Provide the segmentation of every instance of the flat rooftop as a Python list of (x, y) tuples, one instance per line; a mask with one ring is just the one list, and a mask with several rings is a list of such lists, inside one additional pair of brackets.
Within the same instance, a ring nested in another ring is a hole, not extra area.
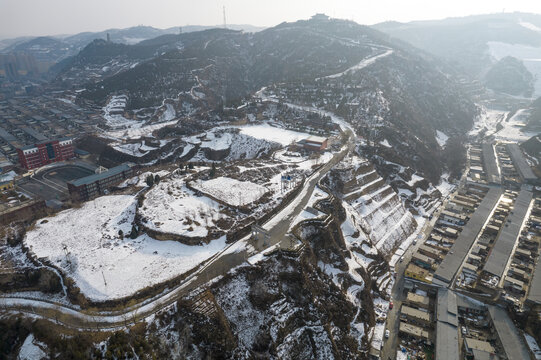
[(474, 242), (494, 207), (497, 203), (501, 196), (502, 192), (501, 188), (490, 188), (489, 190), (471, 217), (454, 243), (450, 250), (441, 263), (435, 273), (436, 278), (446, 283), (450, 283), (457, 272), (469, 250)]
[[(530, 301), (541, 304), (541, 257), (538, 257), (538, 259), (530, 286), (530, 287), (527, 299)], [(541, 247), (539, 250), (541, 256)]]
[(4, 128), (0, 127), (0, 136), (5, 142), (9, 143), (13, 142), (17, 140), (11, 133), (7, 132)]
[(429, 304), (429, 298), (425, 296), (420, 295), (412, 292), (408, 292), (407, 296), (407, 300), (414, 303), (423, 304), (423, 305), (428, 306)]
[(513, 211), (511, 211), (497, 238), (483, 269), (485, 271), (493, 275), (497, 276), (501, 279), (506, 267), (508, 261), (514, 248), (530, 204), (534, 194), (528, 190), (522, 189), (519, 194), (514, 203)]
[(436, 328), (436, 348), (435, 350), (436, 354), (435, 359), (459, 359), (458, 332), (458, 328), (443, 322), (438, 321)]
[(432, 321), (431, 320), (431, 316), (428, 312), (419, 310), (405, 305), (402, 305), (401, 309), (401, 313), (407, 316), (408, 316), (428, 322)]
[(409, 324), (404, 322), (400, 322), (400, 325), (399, 330), (402, 332), (418, 337), (423, 338), (428, 340), (429, 339), (429, 335), (427, 331), (420, 327)]
[(489, 306), (488, 308), (490, 316), (494, 325), (494, 327), (503, 346), (505, 354), (509, 360), (519, 360), (530, 359), (530, 355), (525, 343), (522, 341), (521, 336), (512, 321), (503, 309), (495, 306)]
[(21, 131), (22, 130), (27, 134), (35, 139), (36, 141), (41, 142), (45, 141), (48, 139), (44, 135), (29, 127), (25, 126), (26, 127), (21, 127)]
[(90, 175), (79, 179), (68, 182), (68, 184), (71, 184), (76, 187), (91, 184), (95, 182), (121, 173), (130, 169), (131, 167), (127, 164), (124, 164), (117, 166), (101, 173), (95, 174)]
[(515, 167), (520, 176), (525, 180), (536, 180), (537, 178), (528, 164), (520, 147), (515, 143), (507, 145), (507, 149), (509, 153)]
[(439, 288), (437, 296), (437, 314), (436, 337), (436, 359), (459, 359), (458, 330), (457, 305), (456, 294), (449, 290), (444, 288)]
[(493, 346), (488, 342), (472, 338), (465, 338), (465, 339), (468, 349), (474, 349), (479, 350), (490, 353), (495, 353), (495, 350)]
[(482, 147), (483, 151), (483, 163), (488, 183), (500, 184), (501, 180), (496, 158), (494, 151), (494, 146), (490, 143), (484, 143)]

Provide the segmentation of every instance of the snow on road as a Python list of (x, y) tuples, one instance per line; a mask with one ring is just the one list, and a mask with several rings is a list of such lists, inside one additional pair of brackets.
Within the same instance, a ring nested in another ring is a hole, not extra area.
[[(342, 118), (329, 111), (323, 110), (313, 106), (306, 106), (298, 105), (290, 103), (282, 103), (285, 105), (293, 109), (295, 109), (313, 113), (317, 113), (321, 115), (328, 116), (331, 118), (332, 122), (338, 124), (343, 131), (350, 130), (355, 137), (356, 133), (351, 125)], [(280, 101), (277, 98), (269, 96), (265, 93), (267, 87), (263, 87), (254, 94), (255, 97), (260, 99), (263, 101), (267, 101), (277, 103)]]
[[(188, 246), (175, 241), (159, 241), (142, 234), (134, 240), (127, 237), (131, 230), (135, 212), (136, 201), (134, 196), (122, 195), (101, 197), (86, 203), (79, 209), (69, 209), (38, 222), (33, 230), (27, 233), (24, 242), (38, 258), (46, 258), (74, 280), (84, 295), (93, 300), (107, 300), (129, 296), (148, 286), (168, 280), (186, 272), (225, 248), (225, 236), (204, 246)], [(119, 236), (119, 229), (125, 235), (123, 239)]]
[[(331, 78), (331, 79), (340, 77), (351, 72), (355, 72), (364, 68), (374, 63), (379, 59), (390, 55), (394, 52), (392, 49), (388, 49), (388, 50), (381, 54), (366, 58), (357, 64), (349, 68), (342, 72), (335, 74), (322, 77), (323, 79), (327, 78)], [(319, 78), (315, 80), (318, 80), (322, 78)]]

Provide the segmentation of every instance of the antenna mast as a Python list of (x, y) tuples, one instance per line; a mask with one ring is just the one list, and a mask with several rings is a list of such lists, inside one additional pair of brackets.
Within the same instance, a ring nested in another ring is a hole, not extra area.
[(225, 4), (223, 7), (223, 26), (225, 30), (227, 27), (226, 23), (226, 19)]

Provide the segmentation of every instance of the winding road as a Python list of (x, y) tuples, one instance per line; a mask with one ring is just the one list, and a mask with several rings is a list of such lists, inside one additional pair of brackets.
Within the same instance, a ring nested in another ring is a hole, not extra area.
[[(350, 140), (347, 145), (340, 152), (335, 154), (331, 160), (321, 167), (305, 180), (304, 186), (297, 196), (293, 198), (287, 206), (273, 217), (264, 225), (271, 235), (270, 244), (252, 244), (256, 250), (250, 254), (245, 248), (238, 248), (242, 243), (250, 240), (248, 236), (230, 245), (203, 263), (199, 269), (189, 276), (177, 286), (152, 298), (118, 311), (99, 311), (83, 310), (67, 305), (46, 300), (34, 299), (5, 295), (0, 297), (0, 311), (25, 314), (51, 320), (66, 327), (83, 330), (118, 330), (134, 324), (168, 307), (193, 290), (226, 273), (233, 268), (245, 262), (247, 258), (270, 247), (279, 243), (286, 238), (286, 235), (295, 219), (307, 205), (318, 182), (330, 169), (344, 158), (354, 145)], [(349, 141), (353, 135), (348, 129)]]

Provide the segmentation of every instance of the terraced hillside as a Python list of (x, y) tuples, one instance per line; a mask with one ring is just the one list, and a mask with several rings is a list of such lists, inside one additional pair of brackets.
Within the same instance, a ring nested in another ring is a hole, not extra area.
[(414, 231), (417, 225), (414, 217), (405, 207), (397, 193), (378, 174), (371, 163), (357, 156), (353, 156), (346, 159), (332, 170), (327, 179), (329, 186), (341, 196), (352, 208), (358, 215), (361, 227), (378, 250), (387, 256), (392, 254), (400, 242), (410, 236)]

